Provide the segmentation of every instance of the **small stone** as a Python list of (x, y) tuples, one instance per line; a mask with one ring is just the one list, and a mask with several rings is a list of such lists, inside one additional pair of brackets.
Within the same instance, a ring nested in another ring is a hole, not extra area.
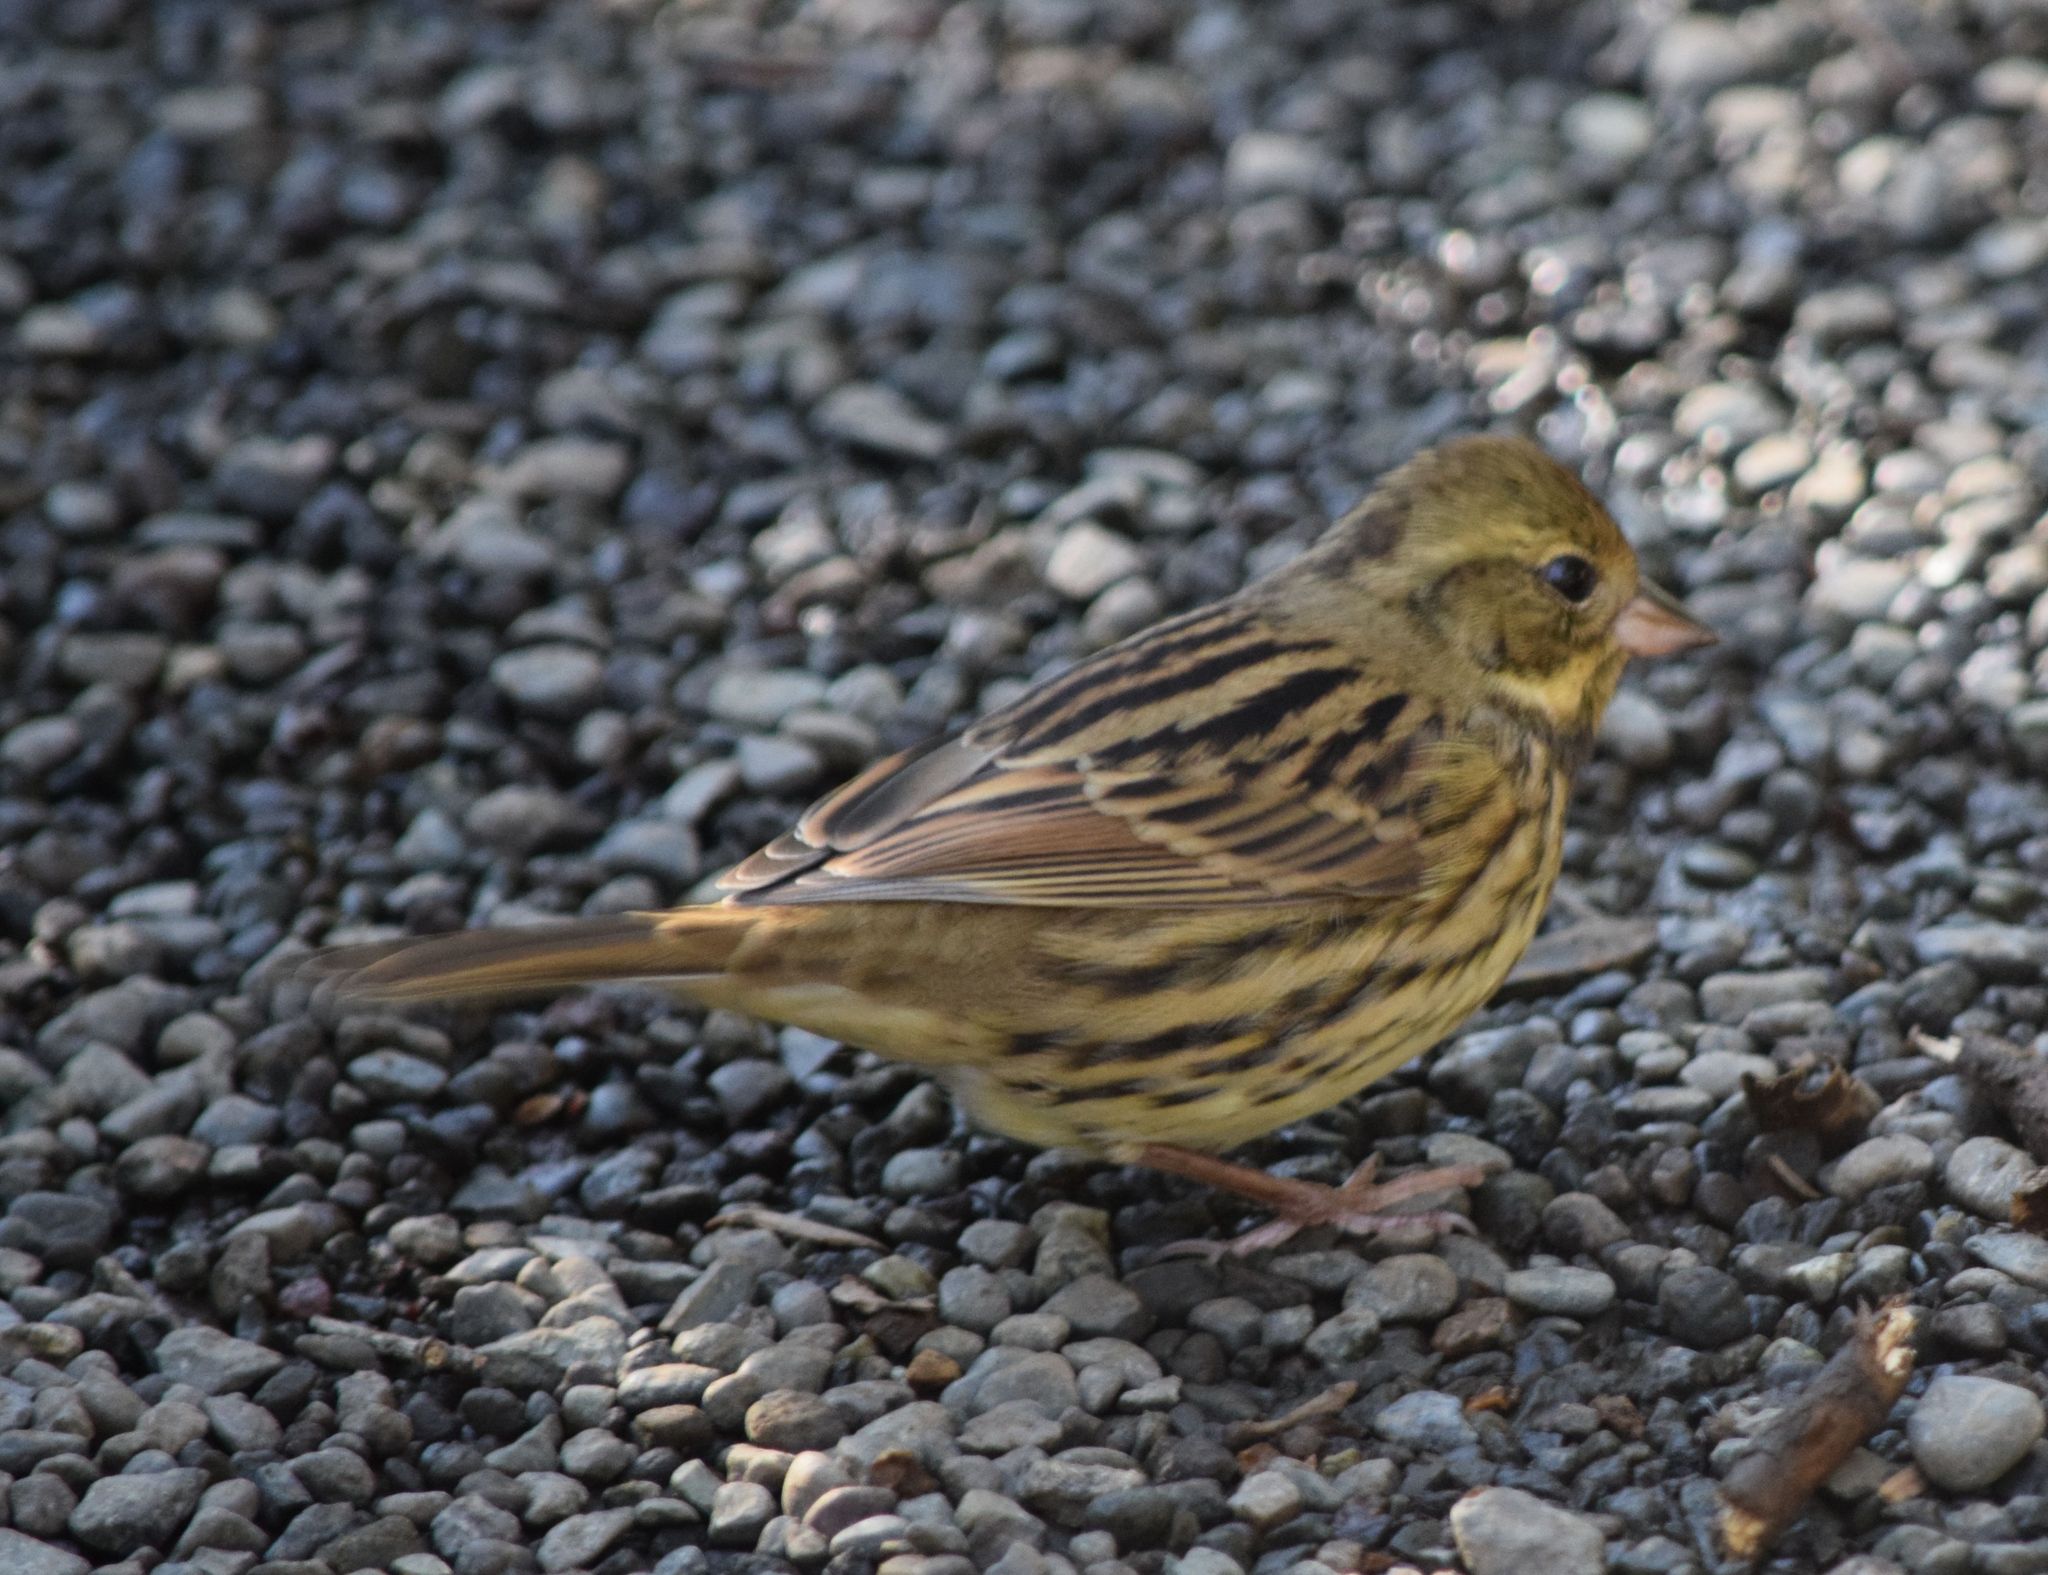
[(1754, 67), (1752, 49), (1730, 19), (1696, 12), (1677, 14), (1657, 31), (1646, 68), (1649, 79), (1656, 91), (1686, 97), (1701, 95), (1744, 79)]
[(414, 1102), (430, 1100), (448, 1083), (449, 1075), (446, 1069), (424, 1058), (396, 1050), (385, 1049), (371, 1052), (348, 1062), (348, 1078), (373, 1099), (390, 1102)]
[(578, 717), (596, 704), (603, 694), (604, 663), (596, 653), (577, 645), (560, 643), (537, 645), (503, 653), (493, 660), (490, 669), (491, 681), (519, 707), (541, 715), (565, 719)]
[(1083, 1338), (1106, 1336), (1132, 1340), (1141, 1339), (1152, 1330), (1152, 1317), (1137, 1294), (1121, 1283), (1103, 1275), (1089, 1275), (1076, 1279), (1053, 1294), (1040, 1307), (1041, 1314), (1066, 1318), (1075, 1335)]
[(14, 1575), (87, 1575), (92, 1568), (90, 1561), (55, 1545), (39, 1535), (31, 1536), (17, 1530), (0, 1528), (0, 1566)]
[(1329, 154), (1313, 140), (1289, 134), (1264, 131), (1247, 131), (1235, 137), (1226, 155), (1224, 175), (1225, 188), (1233, 198), (1248, 199), (1277, 195), (1311, 196), (1342, 183), (1342, 172), (1335, 168)]
[(1934, 1378), (1914, 1409), (1907, 1431), (1915, 1462), (1933, 1484), (1951, 1492), (1977, 1492), (1990, 1486), (2026, 1456), (2045, 1431), (2043, 1402), (2026, 1388), (1990, 1378), (1945, 1374)]
[(2048, 932), (2019, 925), (1951, 923), (1917, 931), (1913, 937), (1914, 954), (1924, 967), (1954, 960), (1964, 962), (1986, 977), (1998, 981), (2035, 982), (2048, 967)]
[(1967, 1250), (1981, 1262), (2037, 1290), (2048, 1291), (2048, 1240), (2025, 1232), (1995, 1232), (1972, 1237), (1966, 1243)]
[(765, 1486), (749, 1481), (729, 1481), (718, 1488), (711, 1502), (707, 1529), (710, 1540), (717, 1546), (752, 1548), (777, 1508), (774, 1496)]
[(912, 1148), (902, 1150), (892, 1155), (884, 1166), (881, 1181), (885, 1194), (900, 1199), (940, 1196), (958, 1191), (962, 1181), (964, 1162), (961, 1154), (949, 1149)]
[(541, 1540), (534, 1553), (543, 1571), (552, 1572), (593, 1568), (633, 1525), (633, 1511), (629, 1508), (618, 1508), (573, 1515), (553, 1526)]
[(1456, 1396), (1442, 1392), (1423, 1390), (1406, 1395), (1381, 1408), (1371, 1421), (1375, 1432), (1390, 1442), (1419, 1451), (1444, 1452), (1475, 1443), (1477, 1436)]
[(1547, 1575), (1601, 1575), (1607, 1566), (1604, 1536), (1588, 1519), (1517, 1488), (1489, 1487), (1468, 1494), (1452, 1505), (1449, 1519), (1459, 1555), (1472, 1575), (1520, 1575), (1540, 1569)]
[(1667, 1330), (1674, 1339), (1696, 1349), (1715, 1349), (1751, 1333), (1750, 1314), (1739, 1283), (1728, 1273), (1705, 1265), (1681, 1267), (1666, 1275), (1659, 1286), (1658, 1304)]
[(1624, 688), (1615, 695), (1600, 725), (1600, 743), (1633, 768), (1644, 771), (1659, 771), (1668, 766), (1673, 756), (1674, 742), (1670, 719), (1653, 698), (1633, 688)]
[(114, 1165), (115, 1179), (125, 1193), (139, 1199), (159, 1200), (175, 1197), (196, 1183), (205, 1173), (211, 1152), (205, 1145), (188, 1138), (167, 1134), (142, 1138), (123, 1151)]
[(503, 467), (485, 478), (495, 489), (516, 497), (577, 500), (598, 504), (609, 503), (622, 490), (632, 471), (631, 455), (624, 444), (576, 436), (556, 436), (527, 443)]
[(161, 1549), (173, 1546), (207, 1484), (206, 1472), (191, 1467), (178, 1469), (104, 1477), (90, 1484), (70, 1518), (70, 1531), (81, 1542), (99, 1552), (122, 1556), (144, 1548)]
[(1566, 108), (1560, 122), (1560, 129), (1573, 150), (1604, 165), (1631, 164), (1647, 152), (1655, 140), (1655, 121), (1650, 109), (1639, 99), (1618, 93), (1594, 93), (1577, 100)]
[(943, 457), (952, 442), (945, 428), (917, 411), (898, 391), (881, 384), (853, 383), (840, 386), (825, 397), (813, 412), (813, 423), (824, 437), (908, 460), (930, 462)]
[(523, 855), (570, 839), (586, 825), (586, 816), (566, 796), (551, 789), (522, 784), (509, 784), (482, 795), (467, 809), (462, 822), (466, 834), (490, 848)]
[(1047, 562), (1044, 574), (1046, 584), (1059, 594), (1075, 601), (1089, 601), (1117, 581), (1139, 573), (1144, 567), (1144, 555), (1133, 543), (1091, 520), (1079, 520), (1062, 531)]
[(1236, 1517), (1263, 1533), (1297, 1518), (1304, 1506), (1302, 1492), (1292, 1477), (1280, 1471), (1268, 1470), (1253, 1473), (1245, 1477), (1229, 1498), (1229, 1508)]
[(748, 1441), (763, 1447), (791, 1452), (828, 1450), (844, 1436), (846, 1427), (838, 1412), (818, 1395), (792, 1390), (774, 1390), (752, 1403), (745, 1412), (744, 1426)]
[(778, 1106), (788, 1097), (792, 1084), (789, 1074), (778, 1062), (751, 1058), (742, 1058), (717, 1067), (706, 1080), (726, 1121), (734, 1128), (744, 1128), (755, 1118)]
[(1316, 1326), (1304, 1340), (1304, 1351), (1326, 1366), (1340, 1366), (1361, 1360), (1377, 1346), (1381, 1332), (1380, 1321), (1368, 1308), (1347, 1308)]
[(1613, 1278), (1601, 1271), (1561, 1265), (1543, 1265), (1507, 1273), (1504, 1283), (1505, 1296), (1515, 1305), (1535, 1313), (1580, 1318), (1595, 1317), (1607, 1310), (1616, 1300), (1617, 1288)]
[(1905, 1133), (1889, 1133), (1869, 1138), (1847, 1151), (1822, 1176), (1822, 1184), (1835, 1196), (1852, 1203), (1883, 1187), (1922, 1181), (1932, 1174), (1935, 1163), (1934, 1151), (1923, 1140)]
[(157, 1369), (174, 1382), (189, 1384), (208, 1396), (248, 1390), (264, 1382), (285, 1365), (285, 1357), (267, 1348), (200, 1324), (172, 1330), (156, 1345), (155, 1362)]
[(1456, 1305), (1460, 1294), (1457, 1273), (1435, 1254), (1410, 1253), (1393, 1256), (1376, 1264), (1352, 1281), (1345, 1294), (1346, 1308), (1362, 1308), (1373, 1313), (1382, 1325), (1405, 1322), (1432, 1322), (1448, 1314)]
[(1968, 1139), (1957, 1146), (1944, 1170), (1944, 1183), (1951, 1198), (1976, 1214), (2002, 1222), (2010, 1219), (2014, 1193), (2037, 1170), (2031, 1154), (1997, 1137), (1981, 1136)]
[(1769, 433), (1749, 444), (1737, 458), (1732, 470), (1733, 478), (1742, 492), (1753, 497), (1789, 485), (1799, 479), (1813, 462), (1813, 450), (1807, 438), (1797, 433)]

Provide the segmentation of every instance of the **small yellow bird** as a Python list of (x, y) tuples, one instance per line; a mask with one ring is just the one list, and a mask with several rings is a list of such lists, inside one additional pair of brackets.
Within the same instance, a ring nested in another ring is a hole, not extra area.
[(1431, 1047), (1494, 992), (1534, 936), (1559, 869), (1568, 790), (1628, 658), (1673, 654), (1715, 638), (1639, 575), (1634, 554), (1602, 504), (1571, 473), (1528, 442), (1484, 436), (1445, 444), (1394, 471), (1306, 553), (1226, 600), (1159, 623), (1051, 678), (963, 732), (874, 764), (725, 876), (716, 904), (328, 951), (314, 964), (347, 998), (388, 1003), (523, 996), (598, 981), (651, 981), (697, 1002), (808, 1029), (929, 1070), (984, 1127), (1036, 1145), (1072, 1145), (1236, 1190), (1279, 1212), (1260, 1244), (1309, 1222), (1382, 1229), (1388, 1204), (1476, 1178), (1461, 1168), (1374, 1182), (1370, 1161), (1340, 1189), (1280, 1178), (1212, 1155), (1343, 1100)]

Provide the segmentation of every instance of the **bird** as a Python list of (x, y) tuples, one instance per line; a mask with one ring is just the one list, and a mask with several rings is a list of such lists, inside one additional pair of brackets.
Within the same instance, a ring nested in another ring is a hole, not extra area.
[(1267, 1246), (1310, 1224), (1367, 1234), (1461, 1215), (1395, 1207), (1481, 1179), (1457, 1165), (1380, 1180), (1370, 1158), (1340, 1187), (1273, 1175), (1223, 1152), (1339, 1103), (1432, 1048), (1491, 996), (1536, 934), (1560, 869), (1569, 792), (1627, 662), (1711, 644), (1715, 635), (1640, 573), (1634, 552), (1607, 510), (1574, 472), (1523, 437), (1480, 434), (1445, 442), (1396, 467), (1298, 556), (1226, 598), (1156, 623), (1040, 682), (964, 729), (870, 765), (721, 877), (719, 899), (677, 908), (334, 948), (314, 955), (312, 972), (344, 1000), (389, 1006), (538, 996), (603, 981), (655, 984), (693, 1002), (811, 1031), (925, 1070), (983, 1127), (1031, 1145), (1069, 1148), (1202, 1182), (1259, 1202), (1273, 1217), (1238, 1243)]

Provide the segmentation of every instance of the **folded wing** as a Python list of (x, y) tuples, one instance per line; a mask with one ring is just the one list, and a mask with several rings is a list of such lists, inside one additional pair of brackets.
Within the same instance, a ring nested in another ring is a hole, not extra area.
[(958, 737), (882, 761), (813, 807), (793, 829), (736, 867), (723, 881), (734, 904), (915, 900), (1059, 906), (1198, 906), (1395, 895), (1420, 889), (1431, 877), (1429, 826), (1497, 788), (1499, 772), (1484, 751), (1447, 740), (1430, 711), (1324, 642), (1281, 634), (1229, 602), (1156, 627), (1044, 684)]

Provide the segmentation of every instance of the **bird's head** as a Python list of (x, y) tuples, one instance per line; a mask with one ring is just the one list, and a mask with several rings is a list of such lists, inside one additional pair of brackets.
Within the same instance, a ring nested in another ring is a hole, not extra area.
[(1319, 580), (1405, 624), (1408, 635), (1444, 663), (1443, 682), (1474, 680), (1482, 693), (1521, 710), (1537, 710), (1557, 727), (1591, 733), (1629, 657), (1659, 657), (1711, 642), (1716, 638), (1665, 592), (1640, 578), (1635, 554), (1606, 509), (1575, 475), (1530, 442), (1477, 436), (1433, 448), (1393, 472), (1300, 561)]

